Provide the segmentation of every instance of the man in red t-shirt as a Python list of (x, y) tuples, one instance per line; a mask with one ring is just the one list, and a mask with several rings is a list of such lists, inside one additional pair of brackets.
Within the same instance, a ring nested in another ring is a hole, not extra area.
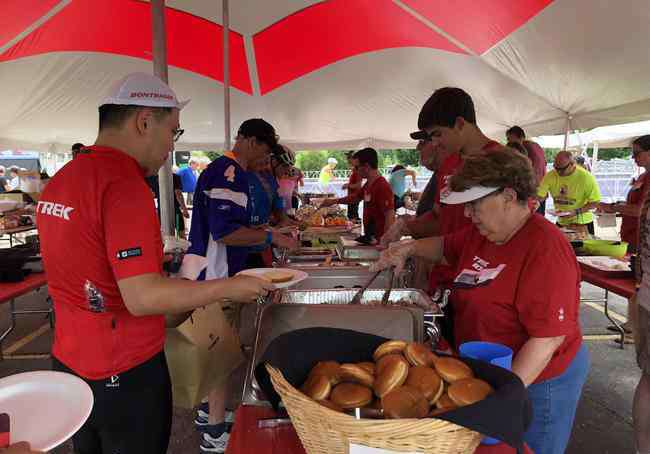
[[(448, 182), (451, 177), (462, 164), (464, 158), (476, 150), (498, 148), (499, 144), (485, 136), (477, 125), (474, 104), (471, 96), (460, 88), (445, 87), (435, 91), (421, 109), (418, 120), (420, 130), (410, 135), (415, 140), (421, 140), (427, 143), (421, 153), (427, 152), (427, 147), (435, 148), (440, 156), (440, 166), (436, 173), (437, 185), (434, 207), (428, 219), (422, 219), (418, 222), (429, 224), (429, 236), (444, 235), (452, 233), (471, 225), (470, 219), (466, 217), (462, 206), (441, 204), (440, 199), (449, 191)], [(453, 277), (451, 268), (444, 266), (437, 266), (432, 273), (430, 287), (431, 292), (440, 287), (447, 287)], [(417, 230), (411, 224), (408, 231)]]
[(74, 374), (82, 378), (93, 389), (94, 405), (89, 419), (73, 437), (75, 453), (157, 454), (166, 452), (170, 435), (172, 411), (171, 386), (163, 348), (165, 340), (165, 315), (189, 314), (193, 309), (213, 303), (229, 301), (252, 302), (269, 291), (270, 285), (259, 279), (246, 277), (200, 282), (167, 278), (162, 273), (163, 247), (152, 194), (144, 178), (156, 173), (168, 158), (183, 130), (179, 128), (179, 112), (184, 106), (168, 86), (155, 76), (135, 72), (114, 84), (99, 108), (99, 133), (95, 144), (64, 167), (50, 180), (37, 205), (37, 216), (42, 254), (56, 316), (53, 351), (53, 369)]
[(378, 172), (378, 158), (377, 151), (372, 148), (365, 148), (354, 154), (354, 158), (357, 162), (355, 169), (361, 178), (367, 180), (361, 191), (343, 198), (325, 200), (322, 205), (326, 207), (338, 204), (348, 204), (352, 202), (364, 201), (363, 212), (364, 235), (369, 239), (373, 238), (380, 241), (385, 231), (390, 228), (395, 219), (394, 198), (390, 184)]
[[(358, 162), (354, 158), (354, 152), (348, 152), (347, 156), (348, 164), (351, 170), (348, 183), (343, 185), (341, 188), (348, 191), (348, 196), (351, 196), (361, 189), (362, 185), (362, 179), (359, 175), (356, 169)], [(359, 203), (349, 203), (347, 215), (349, 220), (358, 220), (359, 218), (358, 207), (359, 209)]]

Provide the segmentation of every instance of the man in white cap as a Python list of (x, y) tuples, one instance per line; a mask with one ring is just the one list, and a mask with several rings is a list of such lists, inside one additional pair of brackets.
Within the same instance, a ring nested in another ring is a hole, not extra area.
[(41, 248), (57, 320), (52, 352), (54, 369), (74, 374), (82, 378), (93, 390), (94, 404), (90, 418), (73, 437), (74, 451), (79, 454), (112, 453), (129, 454), (166, 453), (169, 440), (172, 414), (171, 385), (163, 348), (165, 340), (165, 314), (174, 315), (187, 313), (198, 307), (225, 301), (252, 302), (269, 292), (270, 285), (253, 277), (238, 277), (200, 282), (167, 278), (162, 273), (163, 251), (159, 226), (152, 195), (143, 177), (157, 173), (183, 132), (179, 124), (179, 113), (187, 102), (179, 102), (171, 89), (157, 77), (135, 72), (114, 84), (99, 108), (99, 132), (96, 142), (52, 178), (39, 200), (37, 211)]
[(330, 157), (327, 162), (327, 163), (321, 170), (319, 176), (319, 186), (323, 193), (328, 193), (330, 183), (334, 175), (333, 172), (339, 162), (333, 157)]

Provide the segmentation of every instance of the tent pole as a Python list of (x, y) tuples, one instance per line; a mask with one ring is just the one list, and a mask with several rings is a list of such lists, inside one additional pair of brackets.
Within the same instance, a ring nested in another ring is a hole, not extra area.
[(231, 128), (230, 91), (230, 60), (229, 56), (230, 52), (229, 37), (229, 0), (222, 0), (223, 12), (223, 48), (224, 70), (224, 151), (231, 151), (231, 137), (230, 132)]
[(598, 163), (599, 143), (600, 142), (596, 141), (594, 142), (593, 143), (593, 151), (591, 163), (591, 169), (592, 173), (595, 173), (597, 169)]
[[(165, 19), (165, 0), (151, 0), (152, 16), (152, 36), (153, 64), (154, 74), (166, 83), (168, 83), (168, 74)], [(168, 158), (164, 165), (161, 167), (158, 173), (159, 183), (159, 204), (161, 220), (161, 226), (163, 235), (175, 235), (174, 196), (172, 170), (172, 159)]]
[(566, 150), (568, 145), (568, 141), (570, 132), (571, 122), (571, 116), (567, 114), (565, 133), (563, 150)]

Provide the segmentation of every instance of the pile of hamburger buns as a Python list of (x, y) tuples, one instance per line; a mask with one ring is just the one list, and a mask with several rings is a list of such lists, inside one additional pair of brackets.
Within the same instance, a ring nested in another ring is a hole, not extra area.
[(423, 344), (398, 340), (391, 340), (380, 345), (373, 354), (373, 361), (353, 364), (340, 364), (334, 361), (321, 361), (313, 367), (301, 389), (304, 394), (330, 409), (341, 412), (347, 412), (357, 408), (370, 409), (374, 417), (393, 418), (419, 418), (432, 417), (444, 412), (481, 401), (494, 391), (487, 382), (475, 377), (471, 369), (460, 360), (450, 357), (439, 357)]

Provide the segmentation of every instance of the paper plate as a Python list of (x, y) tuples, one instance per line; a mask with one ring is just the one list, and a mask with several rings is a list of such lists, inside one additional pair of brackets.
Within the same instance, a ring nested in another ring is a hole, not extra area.
[(257, 268), (253, 269), (244, 270), (236, 274), (248, 275), (258, 277), (262, 277), (266, 273), (273, 271), (284, 271), (292, 273), (294, 276), (292, 280), (286, 282), (280, 283), (273, 283), (276, 289), (288, 288), (293, 286), (307, 278), (309, 275), (304, 271), (287, 268)]
[(67, 440), (79, 430), (91, 413), (94, 401), (91, 389), (83, 380), (71, 374), (52, 371), (36, 371), (13, 375), (0, 379), (0, 412), (9, 414), (11, 443), (28, 440), (33, 450), (48, 451), (58, 446)]

